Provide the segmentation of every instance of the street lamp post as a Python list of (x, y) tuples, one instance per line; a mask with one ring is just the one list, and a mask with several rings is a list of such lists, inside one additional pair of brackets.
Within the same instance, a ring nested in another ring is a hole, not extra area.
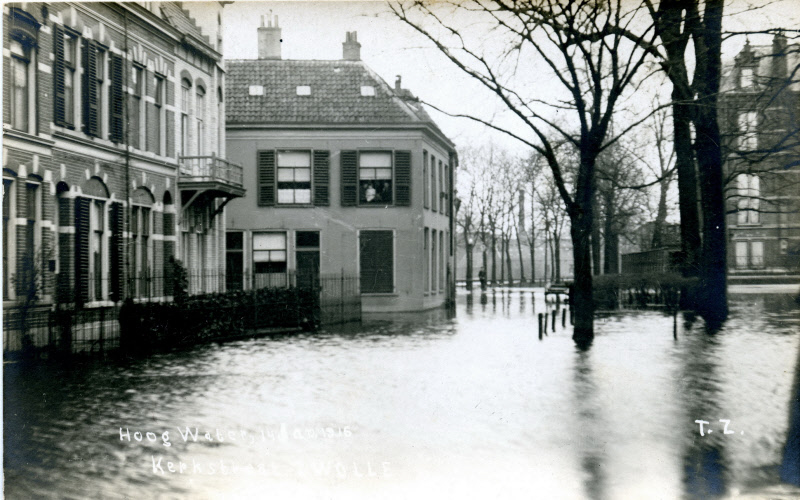
[(467, 262), (466, 263), (467, 267), (466, 272), (466, 284), (467, 290), (471, 292), (472, 288), (473, 274), (473, 258), (474, 238), (470, 235), (467, 240), (466, 257)]

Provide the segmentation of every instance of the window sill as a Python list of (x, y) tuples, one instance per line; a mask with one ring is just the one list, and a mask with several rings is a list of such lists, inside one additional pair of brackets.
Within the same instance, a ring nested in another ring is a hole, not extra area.
[(361, 294), (362, 296), (371, 297), (397, 297), (400, 295), (396, 292), (384, 292), (368, 293), (362, 292)]
[(312, 208), (315, 206), (312, 204), (290, 204), (286, 203), (280, 204), (280, 203), (273, 206), (276, 208)]

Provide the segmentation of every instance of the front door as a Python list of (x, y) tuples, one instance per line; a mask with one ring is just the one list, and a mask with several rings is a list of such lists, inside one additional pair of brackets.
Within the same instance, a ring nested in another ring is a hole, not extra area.
[(297, 282), (296, 286), (299, 288), (309, 288), (313, 289), (318, 288), (319, 284), (320, 260), (320, 254), (318, 250), (314, 251), (305, 250), (303, 251), (297, 251), (296, 257), (297, 267)]

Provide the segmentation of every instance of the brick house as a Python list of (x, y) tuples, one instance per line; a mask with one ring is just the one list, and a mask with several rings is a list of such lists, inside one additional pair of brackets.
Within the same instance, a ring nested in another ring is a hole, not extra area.
[(227, 141), (231, 159), (243, 165), (245, 184), (253, 187), (244, 198), (232, 202), (227, 209), (227, 266), (230, 287), (252, 287), (334, 275), (357, 276), (364, 312), (413, 311), (442, 306), (452, 297), (454, 278), (453, 185), (457, 158), (454, 146), (407, 90), (401, 88), (400, 77), (393, 88), (361, 61), (356, 32), (347, 33), (342, 60), (282, 60), (277, 18), (258, 29), (259, 59), (227, 61)]
[(790, 280), (796, 282), (800, 277), (800, 160), (800, 88), (797, 71), (800, 60), (800, 46), (787, 44), (786, 38), (778, 33), (770, 45), (758, 46), (747, 43), (723, 74), (719, 108), (726, 178), (726, 195), (728, 206), (728, 267), (730, 282)]
[(4, 86), (3, 147), (3, 298), (6, 311), (13, 310), (33, 288), (39, 305), (44, 309), (58, 303), (83, 309), (109, 307), (127, 297), (168, 301), (172, 292), (170, 257), (184, 260), (195, 292), (220, 290), (220, 283), (192, 279), (192, 271), (224, 271), (224, 217), (220, 213), (226, 201), (244, 194), (240, 167), (225, 160), (224, 103), (224, 72), (222, 64), (222, 3), (131, 2), (127, 3), (32, 3), (3, 5)]

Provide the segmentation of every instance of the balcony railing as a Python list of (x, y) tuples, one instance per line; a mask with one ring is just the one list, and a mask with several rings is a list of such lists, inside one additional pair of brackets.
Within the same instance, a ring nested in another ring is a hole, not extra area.
[(203, 182), (207, 181), (223, 183), (238, 187), (243, 187), (243, 171), (242, 166), (215, 155), (209, 156), (180, 156), (180, 181), (190, 181)]

